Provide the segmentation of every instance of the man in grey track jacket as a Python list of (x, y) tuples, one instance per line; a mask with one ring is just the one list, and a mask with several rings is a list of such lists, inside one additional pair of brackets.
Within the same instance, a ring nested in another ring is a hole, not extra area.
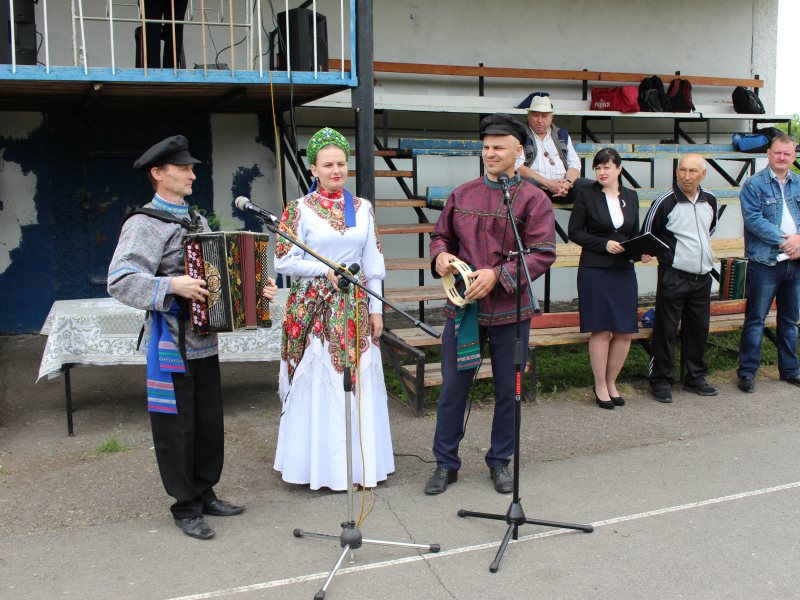
[(707, 366), (705, 356), (710, 316), (710, 292), (714, 257), (709, 238), (714, 232), (717, 220), (717, 201), (713, 194), (702, 189), (700, 185), (706, 174), (705, 160), (697, 154), (688, 154), (680, 160), (676, 173), (677, 185), (655, 201), (647, 213), (641, 233), (651, 233), (670, 246), (659, 257), (656, 305), (652, 341), (653, 355), (650, 362), (649, 377), (655, 400), (667, 403), (672, 401), (670, 384), (674, 382), (675, 342), (679, 323), (682, 323), (683, 351), (686, 368), (684, 390), (704, 396), (714, 396), (718, 391), (706, 382)]

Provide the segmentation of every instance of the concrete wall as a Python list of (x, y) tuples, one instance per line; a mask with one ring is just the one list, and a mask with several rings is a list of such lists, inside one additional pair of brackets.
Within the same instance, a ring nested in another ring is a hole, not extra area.
[[(192, 202), (219, 215), (225, 227), (260, 229), (258, 221), (232, 213), (231, 200), (241, 194), (278, 213), (281, 207), (270, 115), (244, 115), (0, 113), (0, 288), (0, 332), (38, 331), (53, 300), (104, 295), (103, 271), (114, 245), (125, 208), (145, 202), (151, 193), (145, 180), (129, 168), (142, 149), (168, 135), (184, 132), (191, 140), (193, 153), (203, 160)], [(501, 4), (474, 0), (374, 0), (375, 60), (558, 69), (589, 69), (747, 77), (758, 74), (768, 82), (762, 93), (768, 112), (774, 106), (777, 0), (729, 0), (654, 2), (642, 0), (575, 1), (561, 5), (537, 1), (509, 0)], [(387, 116), (390, 143), (402, 135), (473, 137), (479, 120), (476, 115), (459, 116), (394, 113)], [(470, 78), (416, 78), (375, 74), (377, 91), (435, 94), (477, 94), (477, 82)], [(421, 192), (428, 185), (455, 185), (477, 175), (478, 159), (428, 159), (420, 162)], [(72, 29), (68, 2), (48, 2), (51, 64), (72, 65)], [(566, 83), (488, 80), (486, 95), (521, 99), (532, 90), (549, 89), (556, 98), (579, 99), (580, 85)], [(301, 143), (321, 125), (333, 125), (351, 135), (354, 117), (350, 111), (298, 110)], [(87, 56), (90, 66), (110, 66), (108, 26), (87, 24)], [(339, 1), (319, 0), (319, 11), (327, 16), (330, 57), (341, 56), (340, 39), (350, 40), (347, 27), (339, 34)], [(117, 67), (133, 66), (133, 24), (114, 27)], [(623, 126), (621, 138), (659, 140), (670, 126)], [(554, 299), (575, 298), (574, 271), (566, 270), (554, 280)], [(198, 29), (186, 29), (187, 64), (202, 63), (202, 45)], [(730, 101), (730, 89), (695, 88), (695, 103)], [(410, 241), (385, 238), (387, 256), (408, 256)], [(393, 181), (377, 181), (378, 198), (400, 198), (400, 190)], [(409, 222), (410, 211), (380, 211), (381, 222)], [(84, 15), (104, 15), (105, 0), (84, 0)], [(735, 235), (741, 227), (730, 210), (720, 235)], [(228, 30), (214, 30), (212, 36), (218, 52), (229, 44)], [(651, 291), (653, 270), (641, 269), (640, 290)], [(390, 285), (416, 282), (416, 274), (391, 274)], [(658, 165), (659, 182), (669, 182), (672, 164)], [(286, 174), (290, 197), (298, 194), (296, 182)], [(272, 29), (267, 2), (263, 2), (265, 29)], [(237, 45), (237, 68), (243, 68), (245, 52)], [(244, 19), (242, 0), (236, 0), (237, 19)], [(563, 119), (560, 124), (576, 131), (577, 121)], [(133, 9), (118, 9), (117, 16), (133, 16)], [(37, 21), (42, 29), (42, 3), (37, 4)], [(221, 52), (219, 62), (230, 62), (229, 50)], [(207, 62), (214, 46), (207, 38)], [(245, 30), (236, 29), (236, 42)], [(381, 135), (381, 116), (375, 130)]]

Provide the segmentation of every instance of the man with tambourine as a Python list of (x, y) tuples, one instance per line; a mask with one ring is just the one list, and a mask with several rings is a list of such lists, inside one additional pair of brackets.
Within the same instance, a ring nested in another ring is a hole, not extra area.
[[(446, 321), (442, 341), (442, 366), (443, 382), (438, 403), (436, 429), (433, 444), (437, 467), (424, 489), (426, 494), (440, 494), (457, 479), (461, 462), (457, 450), (464, 433), (464, 415), (470, 387), (481, 360), (481, 348), (488, 338), (495, 386), (495, 404), (490, 447), (485, 458), (495, 489), (500, 493), (511, 493), (513, 482), (508, 465), (514, 450), (514, 431), (516, 300), (517, 265), (514, 234), (507, 220), (503, 189), (498, 179), (503, 175), (508, 176), (512, 211), (528, 254), (524, 257), (533, 281), (542, 275), (555, 260), (555, 237), (553, 208), (544, 192), (518, 175), (513, 168), (526, 137), (525, 127), (507, 114), (498, 113), (485, 117), (479, 125), (485, 175), (457, 187), (450, 195), (431, 237), (430, 252), (434, 276), (448, 278), (460, 274), (466, 284), (463, 298), (451, 289), (445, 312)], [(528, 294), (522, 294), (522, 338), (527, 347), (533, 308)]]

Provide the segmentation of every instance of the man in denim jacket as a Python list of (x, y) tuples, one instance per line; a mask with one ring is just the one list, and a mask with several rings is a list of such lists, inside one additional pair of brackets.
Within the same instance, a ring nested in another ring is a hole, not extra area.
[(800, 177), (790, 171), (796, 155), (794, 139), (784, 133), (772, 139), (767, 155), (769, 166), (747, 180), (740, 193), (740, 202), (744, 225), (745, 250), (748, 260), (748, 295), (739, 351), (738, 386), (743, 392), (752, 393), (755, 389), (754, 379), (760, 364), (761, 344), (766, 317), (774, 299), (777, 303), (777, 337), (779, 374), (782, 380), (800, 387), (800, 366), (797, 355), (798, 333), (798, 319), (800, 315), (800, 191)]

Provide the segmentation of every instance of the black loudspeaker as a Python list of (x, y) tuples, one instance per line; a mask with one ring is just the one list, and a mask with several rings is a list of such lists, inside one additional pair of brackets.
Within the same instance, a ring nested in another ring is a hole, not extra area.
[[(287, 38), (292, 71), (314, 71), (314, 12), (310, 9), (289, 9), (289, 33), (287, 37), (286, 26), (286, 12), (279, 13), (277, 17), (280, 34), (285, 45)], [(317, 12), (316, 16), (317, 50), (317, 71), (328, 71), (328, 43), (326, 17)], [(276, 40), (277, 48), (277, 70), (287, 70), (287, 58), (280, 40)]]
[[(15, 45), (16, 65), (36, 65), (37, 61), (34, 0), (15, 0), (14, 5)], [(11, 22), (9, 1), (0, 1), (0, 64), (12, 64), (11, 39)]]

